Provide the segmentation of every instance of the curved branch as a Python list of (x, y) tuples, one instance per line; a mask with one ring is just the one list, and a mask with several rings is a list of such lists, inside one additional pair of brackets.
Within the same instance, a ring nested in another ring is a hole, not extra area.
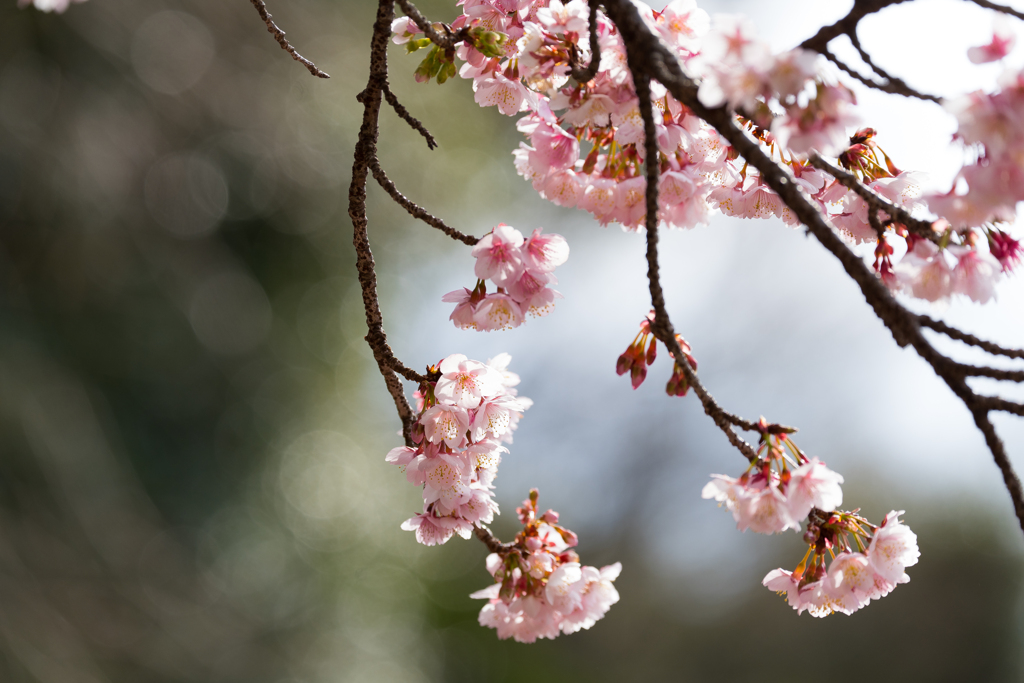
[(419, 120), (412, 116), (409, 112), (398, 100), (387, 84), (385, 84), (383, 93), (386, 100), (400, 118), (407, 122), (411, 127), (422, 135), (425, 139), (430, 150), (437, 148), (438, 144), (433, 136)]
[(394, 356), (387, 342), (377, 295), (375, 267), (367, 233), (366, 184), (370, 166), (375, 162), (379, 115), (383, 91), (387, 83), (387, 51), (390, 28), (394, 14), (392, 0), (381, 0), (375, 20), (370, 52), (370, 72), (367, 85), (358, 98), (364, 105), (363, 118), (353, 156), (353, 168), (349, 194), (349, 213), (353, 226), (353, 240), (357, 259), (356, 263), (362, 294), (368, 331), (366, 338), (395, 405), (403, 426), (403, 435), (407, 446), (413, 446), (411, 437), (414, 414), (405, 396), (403, 388), (395, 373), (397, 365), (404, 376), (415, 380), (420, 377), (400, 363)]
[(861, 51), (862, 57), (867, 64), (881, 77), (885, 79), (886, 83), (880, 83), (864, 76), (846, 64), (826, 47), (820, 49), (819, 52), (844, 72), (867, 87), (887, 93), (900, 95), (937, 103), (941, 103), (941, 98), (921, 92), (911, 87), (901, 79), (892, 77), (873, 64), (866, 52)]
[(289, 42), (285, 37), (286, 33), (275, 24), (263, 0), (251, 0), (251, 2), (266, 24), (268, 30), (283, 49), (291, 55), (293, 59), (303, 64), (312, 75), (321, 78), (330, 78), (329, 74), (321, 70), (311, 61), (302, 56)]
[(589, 6), (589, 46), (591, 55), (590, 62), (586, 68), (581, 68), (576, 65), (577, 56), (575, 45), (573, 45), (573, 60), (571, 64), (571, 75), (579, 84), (587, 83), (595, 77), (600, 66), (601, 57), (598, 33), (598, 20), (597, 15), (599, 0), (591, 0)]
[(1009, 15), (1019, 19), (1024, 20), (1024, 13), (1005, 6), (994, 3), (987, 0), (970, 0), (971, 2), (984, 8), (989, 9)]
[(950, 326), (943, 322), (922, 314), (917, 316), (920, 325), (941, 333), (953, 339), (981, 349), (993, 355), (999, 355), (1011, 358), (1024, 359), (1024, 350), (1010, 349), (989, 342)]
[(908, 0), (855, 0), (854, 4), (848, 14), (831, 25), (823, 27), (814, 35), (801, 43), (800, 47), (821, 53), (826, 49), (830, 41), (842, 35), (855, 35), (856, 29), (861, 19), (870, 14), (875, 13), (889, 6), (900, 4)]
[(480, 238), (465, 234), (449, 226), (440, 219), (434, 216), (404, 196), (386, 174), (380, 166), (378, 161), (375, 157), (370, 163), (370, 170), (380, 186), (400, 205), (412, 216), (443, 232), (453, 239), (460, 241), (469, 246), (476, 245)]
[(903, 80), (890, 74), (876, 63), (862, 46), (855, 28), (849, 35), (851, 42), (864, 62), (879, 76), (889, 82), (885, 87), (871, 86), (884, 91), (917, 98), (941, 104), (941, 98), (920, 92), (906, 84)]
[(447, 25), (444, 25), (447, 34), (442, 36), (410, 0), (396, 0), (403, 11), (434, 44), (445, 50), (453, 50), (457, 44), (464, 40), (466, 33), (466, 27), (453, 34), (449, 31)]
[(827, 161), (816, 152), (812, 152), (808, 160), (812, 165), (834, 177), (839, 182), (859, 196), (868, 206), (871, 212), (883, 211), (897, 222), (903, 225), (912, 233), (937, 243), (941, 240), (932, 228), (932, 223), (915, 217), (904, 208), (894, 204), (874, 190), (865, 185), (853, 174)]
[(660, 175), (656, 133), (650, 94), (649, 77), (634, 66), (635, 56), (627, 49), (627, 55), (634, 78), (634, 83), (639, 101), (639, 109), (645, 125), (646, 191), (645, 190), (648, 275), (650, 294), (656, 317), (650, 328), (657, 338), (665, 344), (682, 369), (705, 411), (725, 434), (729, 441), (751, 462), (757, 459), (755, 449), (732, 430), (732, 424), (751, 425), (748, 429), (757, 427), (729, 413), (721, 408), (702, 384), (687, 361), (678, 341), (666, 309), (664, 295), (660, 280), (658, 256), (658, 183)]
[(475, 535), (484, 543), (491, 552), (501, 555), (508, 552), (514, 546), (514, 542), (502, 543), (489, 529), (478, 523), (474, 528)]

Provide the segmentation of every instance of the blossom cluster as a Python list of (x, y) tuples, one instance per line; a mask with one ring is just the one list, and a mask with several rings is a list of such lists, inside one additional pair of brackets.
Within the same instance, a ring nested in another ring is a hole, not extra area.
[[(774, 54), (744, 17), (726, 15), (711, 17), (692, 0), (674, 0), (661, 13), (640, 5), (641, 16), (700, 81), (698, 97), (705, 106), (729, 105), (773, 158), (790, 169), (794, 182), (816, 201), (842, 235), (854, 243), (875, 242), (875, 269), (890, 288), (931, 302), (961, 294), (981, 304), (993, 298), (995, 284), (1020, 261), (1020, 244), (996, 224), (1014, 217), (1016, 202), (1024, 198), (1024, 77), (1019, 72), (1004, 76), (1002, 90), (992, 95), (976, 93), (946, 105), (960, 118), (960, 139), (981, 146), (984, 154), (962, 171), (957, 184), (947, 195), (922, 197), (918, 176), (898, 170), (876, 145), (869, 127), (848, 135), (858, 122), (853, 95), (819, 55), (799, 49)], [(473, 38), (457, 47), (460, 76), (472, 80), (476, 101), (510, 116), (524, 114), (517, 127), (528, 139), (513, 153), (517, 170), (544, 197), (561, 206), (582, 208), (604, 224), (615, 222), (630, 230), (639, 230), (646, 219), (644, 126), (621, 35), (600, 11), (592, 28), (585, 0), (461, 0), (463, 11), (451, 28), (469, 28)], [(706, 224), (714, 211), (745, 218), (777, 217), (794, 226), (798, 220), (758, 174), (709, 126), (656, 82), (650, 83), (659, 160), (659, 219), (673, 228)], [(810, 150), (833, 156), (883, 197), (919, 216), (929, 210), (948, 220), (935, 223), (935, 236), (913, 236), (889, 215), (869, 218), (867, 204), (843, 185), (805, 161)], [(991, 45), (971, 51), (975, 61), (1001, 58), (1012, 46), (1012, 34), (998, 27)], [(601, 56), (596, 76), (583, 84), (570, 74), (590, 61), (590, 29), (596, 31)], [(417, 44), (418, 28), (404, 17), (394, 23), (395, 42)], [(516, 319), (503, 306), (499, 321)]]
[(402, 468), (409, 482), (423, 488), (424, 510), (402, 524), (403, 529), (416, 532), (417, 541), (425, 545), (443, 544), (455, 534), (469, 539), (475, 524), (489, 524), (500, 510), (493, 498), (493, 483), (502, 454), (509, 452), (501, 443), (510, 443), (522, 413), (532, 405), (532, 400), (517, 395), (518, 376), (507, 371), (510, 355), (501, 354), (485, 363), (470, 360), (462, 354), (453, 354), (428, 370), (431, 380), (422, 385), (416, 394), (418, 416), (411, 436), (416, 448), (396, 447), (387, 454), (386, 461)]
[[(891, 512), (877, 528), (856, 512), (844, 512), (837, 509), (843, 502), (842, 477), (816, 458), (808, 458), (794, 443), (784, 429), (774, 434), (762, 418), (760, 425), (762, 436), (756, 458), (739, 478), (716, 474), (703, 490), (702, 498), (715, 500), (731, 511), (739, 529), (771, 534), (791, 529), (798, 530), (805, 519), (809, 522), (803, 537), (809, 548), (795, 571), (775, 569), (764, 578), (763, 585), (787, 596), (790, 604), (800, 613), (806, 610), (815, 617), (823, 617), (834, 612), (849, 614), (892, 591), (897, 584), (909, 582), (905, 568), (916, 563), (919, 555), (915, 534), (897, 518), (904, 512)], [(826, 568), (826, 556), (833, 558)]]
[[(920, 555), (915, 534), (898, 519), (905, 511), (891, 511), (879, 527), (875, 527), (854, 512), (833, 512), (811, 523), (806, 536), (811, 544), (803, 560), (793, 572), (779, 568), (768, 573), (762, 582), (765, 587), (787, 596), (790, 605), (800, 613), (807, 611), (814, 617), (824, 617), (835, 612), (851, 614), (869, 603), (887, 595), (899, 584), (910, 582), (905, 568), (916, 564)], [(834, 557), (826, 570), (826, 554)]]
[[(629, 372), (633, 389), (638, 388), (646, 378), (648, 365), (653, 363), (657, 355), (657, 339), (650, 328), (655, 318), (655, 313), (652, 309), (640, 324), (640, 331), (627, 349), (617, 360), (616, 371), (619, 376)], [(666, 386), (666, 393), (670, 396), (683, 396), (687, 394), (690, 386), (688, 377), (670, 349), (669, 354), (675, 360), (673, 372)], [(685, 356), (686, 362), (694, 372), (697, 368), (697, 362), (689, 345), (682, 336), (677, 334), (676, 340)]]
[[(565, 238), (556, 234), (542, 234), (542, 229), (537, 228), (529, 238), (524, 238), (520, 231), (502, 223), (497, 226), (473, 247), (472, 254), (476, 259), (475, 274), (478, 280), (473, 290), (466, 288), (446, 293), (441, 301), (457, 304), (450, 318), (458, 328), (486, 331), (509, 329), (522, 325), (526, 314), (540, 317), (548, 314), (561, 294), (549, 286), (558, 283), (552, 271), (568, 259), (569, 248)], [(496, 288), (495, 292), (487, 292), (486, 283), (489, 279)]]
[(540, 638), (551, 638), (589, 628), (602, 618), (620, 598), (613, 584), (622, 569), (620, 562), (600, 568), (582, 565), (574, 549), (578, 540), (576, 534), (558, 524), (559, 514), (550, 509), (539, 515), (537, 506), (538, 492), (534, 488), (517, 512), (524, 528), (501, 554), (493, 553), (486, 559), (486, 567), (496, 583), (469, 596), (487, 600), (479, 615), (480, 625), (496, 629), (499, 639), (514, 638), (517, 642), (531, 643)]

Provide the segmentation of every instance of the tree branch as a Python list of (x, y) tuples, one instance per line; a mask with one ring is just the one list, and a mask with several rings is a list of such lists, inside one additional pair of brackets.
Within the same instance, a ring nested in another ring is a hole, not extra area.
[(460, 241), (469, 246), (476, 245), (480, 238), (465, 234), (449, 226), (440, 219), (434, 216), (404, 196), (388, 177), (380, 166), (378, 161), (375, 157), (370, 163), (370, 170), (380, 186), (391, 196), (393, 200), (407, 210), (410, 215), (440, 230), (453, 239)]
[(639, 109), (645, 125), (645, 151), (647, 184), (645, 193), (646, 207), (647, 256), (649, 289), (656, 318), (650, 328), (657, 338), (665, 344), (682, 369), (705, 411), (733, 445), (751, 462), (757, 459), (756, 451), (731, 428), (733, 424), (754, 425), (728, 413), (720, 407), (703, 385), (687, 361), (678, 341), (666, 309), (664, 295), (660, 280), (658, 256), (658, 185), (660, 173), (656, 133), (650, 94), (649, 77), (635, 65), (636, 57), (629, 51), (627, 42), (627, 58), (634, 77), (634, 83), (639, 101)]
[(289, 42), (285, 37), (286, 33), (273, 22), (272, 17), (268, 11), (263, 0), (251, 0), (251, 2), (266, 24), (268, 30), (283, 49), (291, 55), (293, 59), (303, 64), (312, 75), (321, 78), (330, 78), (329, 74), (321, 70), (311, 61), (302, 56)]
[(438, 145), (435, 139), (432, 135), (420, 121), (411, 115), (405, 107), (399, 102), (397, 98), (386, 84), (383, 93), (386, 100), (400, 118), (407, 122), (411, 127), (422, 135), (425, 139), (429, 149), (434, 150)]
[(571, 64), (571, 75), (580, 84), (587, 83), (595, 77), (600, 66), (601, 56), (598, 35), (598, 21), (597, 14), (600, 0), (590, 0), (589, 7), (589, 45), (591, 56), (589, 64), (586, 68), (578, 67), (576, 61), (578, 57), (575, 46), (573, 44), (573, 60)]
[(1005, 6), (994, 3), (987, 0), (969, 0), (979, 6), (1009, 15), (1019, 19), (1024, 20), (1024, 13)]
[(912, 233), (938, 243), (940, 239), (933, 229), (931, 222), (917, 218), (904, 208), (894, 204), (874, 190), (865, 185), (853, 174), (827, 161), (816, 152), (812, 152), (808, 161), (815, 167), (833, 176), (836, 180), (859, 196), (869, 207), (869, 217), (873, 212), (884, 211), (891, 218), (904, 226)]
[(921, 326), (930, 328), (951, 338), (982, 349), (991, 354), (1013, 358), (1024, 359), (1024, 350), (1009, 349), (981, 339), (950, 326), (943, 322), (924, 315), (918, 315), (918, 322)]

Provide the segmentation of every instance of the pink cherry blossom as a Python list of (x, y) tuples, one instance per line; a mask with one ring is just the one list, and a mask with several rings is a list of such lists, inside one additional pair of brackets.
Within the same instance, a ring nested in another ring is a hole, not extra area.
[(866, 554), (874, 570), (886, 580), (900, 583), (904, 582), (906, 567), (916, 564), (920, 555), (917, 543), (917, 536), (897, 518), (905, 511), (892, 511), (887, 516), (883, 524), (875, 533), (867, 550)]
[(457, 448), (461, 446), (465, 438), (465, 433), (469, 426), (469, 416), (465, 408), (453, 405), (435, 405), (424, 412), (420, 419), (427, 440), (434, 444), (444, 442), (449, 448)]
[(947, 297), (951, 294), (953, 285), (953, 273), (944, 253), (933, 243), (925, 239), (915, 240), (914, 246), (894, 268), (899, 282), (916, 297), (934, 302)]
[(485, 397), (495, 397), (501, 388), (501, 376), (491, 368), (483, 363), (469, 360), (464, 354), (452, 354), (443, 360), (438, 367), (442, 375), (437, 381), (434, 394), (438, 399), (465, 408), (476, 408)]
[(959, 260), (953, 272), (953, 287), (954, 291), (965, 295), (975, 302), (984, 304), (995, 298), (995, 286), (1002, 273), (1002, 266), (998, 260), (989, 253), (979, 251), (975, 248), (963, 246), (954, 246), (947, 249)]
[(748, 528), (757, 533), (769, 534), (780, 533), (788, 529), (799, 529), (798, 520), (793, 519), (788, 506), (786, 497), (779, 489), (775, 483), (755, 491), (748, 490), (746, 494), (738, 499), (734, 511), (738, 530), (744, 530)]
[(1010, 23), (1005, 17), (997, 17), (994, 22), (992, 39), (989, 44), (982, 46), (969, 48), (967, 52), (968, 57), (971, 62), (977, 64), (985, 63), (999, 60), (1005, 57), (1014, 48), (1016, 36)]
[(816, 458), (812, 458), (809, 462), (801, 466), (792, 472), (786, 492), (790, 515), (795, 520), (801, 520), (807, 517), (813, 507), (826, 511), (831, 511), (841, 506), (843, 497), (840, 485), (844, 480), (842, 476), (831, 470)]
[(478, 330), (487, 331), (512, 329), (522, 324), (524, 320), (523, 312), (519, 304), (510, 295), (499, 293), (489, 293), (480, 301), (475, 310), (473, 319), (476, 324)]
[(441, 301), (458, 304), (449, 317), (454, 322), (455, 326), (461, 329), (477, 329), (477, 324), (474, 318), (476, 306), (476, 304), (473, 300), (473, 294), (467, 287), (444, 294)]
[(569, 254), (569, 247), (564, 237), (560, 235), (551, 233), (542, 235), (542, 230), (538, 227), (525, 242), (522, 248), (522, 256), (526, 269), (532, 272), (541, 272), (546, 273), (550, 272), (567, 261)]
[(518, 230), (502, 223), (485, 236), (473, 247), (472, 254), (476, 259), (475, 274), (480, 279), (490, 279), (499, 287), (505, 287), (519, 277), (524, 268), (521, 248), (524, 243), (524, 238)]

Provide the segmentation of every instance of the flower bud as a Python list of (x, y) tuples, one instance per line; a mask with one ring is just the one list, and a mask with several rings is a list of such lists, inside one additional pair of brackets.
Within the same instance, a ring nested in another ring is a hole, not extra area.
[(618, 358), (616, 365), (616, 373), (620, 376), (629, 371), (633, 364), (633, 359), (628, 350)]
[(631, 378), (632, 386), (634, 390), (641, 385), (646, 377), (647, 369), (645, 365), (639, 364), (634, 364), (631, 370)]

